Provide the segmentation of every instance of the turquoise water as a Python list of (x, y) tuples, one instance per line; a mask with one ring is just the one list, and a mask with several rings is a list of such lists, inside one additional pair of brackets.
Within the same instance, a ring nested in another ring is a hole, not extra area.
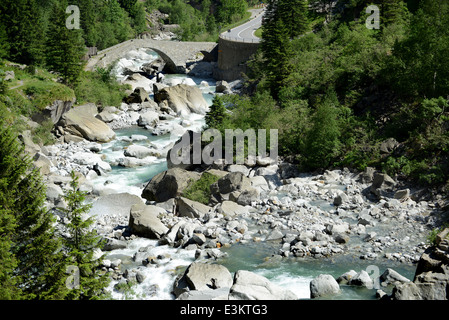
[[(388, 261), (372, 261), (362, 260), (357, 257), (342, 255), (336, 256), (329, 258), (289, 258), (271, 257), (277, 252), (277, 248), (272, 245), (265, 242), (252, 242), (244, 244), (235, 244), (228, 248), (220, 249), (228, 253), (228, 257), (220, 261), (220, 264), (224, 265), (232, 272), (239, 270), (248, 270), (264, 276), (274, 283), (292, 291), (301, 299), (309, 299), (310, 295), (309, 285), (311, 280), (321, 274), (330, 274), (335, 278), (352, 269), (359, 273), (362, 270), (366, 270), (368, 266), (378, 266), (380, 275), (388, 268), (392, 268), (412, 281), (416, 267), (409, 265), (396, 263)], [(376, 289), (368, 289), (345, 285), (341, 285), (341, 293), (324, 299), (347, 300), (368, 300), (375, 299)], [(391, 293), (392, 287), (382, 287), (381, 289), (388, 293)], [(374, 276), (373, 272), (368, 272), (373, 278)]]

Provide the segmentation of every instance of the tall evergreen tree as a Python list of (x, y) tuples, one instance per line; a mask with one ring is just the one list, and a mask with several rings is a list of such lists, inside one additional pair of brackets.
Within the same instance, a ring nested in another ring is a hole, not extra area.
[(291, 39), (305, 33), (305, 32), (309, 30), (308, 9), (308, 0), (284, 0), (280, 1), (278, 0), (278, 4), (277, 13), (283, 21), (284, 25), (288, 31), (288, 35)]
[(223, 103), (222, 99), (220, 96), (216, 95), (213, 100), (213, 102), (211, 106), (209, 111), (206, 114), (205, 119), (206, 125), (208, 128), (212, 128), (219, 129), (223, 123), (224, 119), (225, 119), (227, 110)]
[(3, 298), (21, 299), (64, 299), (67, 289), (65, 285), (65, 260), (61, 250), (61, 243), (53, 227), (54, 217), (44, 208), (45, 188), (40, 175), (39, 169), (33, 167), (30, 158), (24, 155), (24, 149), (4, 119), (0, 119), (0, 236), (1, 240), (0, 251), (0, 291)]
[(67, 6), (67, 2), (64, 0), (53, 5), (52, 17), (47, 34), (47, 48), (46, 63), (49, 68), (54, 71), (60, 72), (66, 83), (74, 85), (77, 81), (82, 70), (82, 66), (81, 59), (85, 50), (84, 44), (80, 30), (72, 29), (67, 29), (66, 24), (67, 15), (64, 10)]
[(2, 0), (0, 3), (0, 11), (2, 15), (2, 22), (4, 25), (9, 44), (9, 59), (22, 63), (29, 64), (41, 64), (43, 60), (44, 31), (43, 24), (38, 7), (35, 0)]
[(279, 8), (279, 1), (271, 0), (267, 7), (262, 27), (263, 29), (261, 47), (266, 63), (267, 77), (272, 95), (277, 100), (279, 92), (292, 69), (290, 60), (293, 54), (290, 39), (290, 30), (283, 21), (281, 13), (282, 12)]
[(68, 295), (69, 299), (75, 300), (82, 299), (99, 299), (105, 296), (104, 289), (108, 284), (109, 278), (107, 274), (102, 274), (99, 268), (102, 263), (102, 258), (94, 258), (95, 249), (101, 248), (102, 244), (95, 230), (91, 230), (91, 227), (94, 222), (92, 217), (85, 218), (91, 206), (84, 204), (86, 192), (79, 191), (78, 178), (73, 171), (72, 174), (71, 189), (66, 193), (64, 197), (67, 202), (67, 209), (65, 210), (67, 217), (70, 222), (67, 226), (69, 236), (64, 243), (67, 249), (68, 260), (70, 264), (76, 267), (79, 272), (79, 282), (76, 287), (71, 290)]

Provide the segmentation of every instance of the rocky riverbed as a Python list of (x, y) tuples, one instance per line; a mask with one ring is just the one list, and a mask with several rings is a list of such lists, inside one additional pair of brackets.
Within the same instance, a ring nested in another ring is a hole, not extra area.
[[(166, 163), (167, 154), (177, 140), (189, 130), (199, 131), (204, 122), (203, 118), (213, 94), (232, 92), (239, 84), (214, 83), (199, 79), (166, 76), (162, 81), (151, 80), (134, 71), (120, 80), (132, 84), (129, 98), (119, 107), (106, 107), (99, 109), (94, 105), (78, 107), (63, 115), (56, 131), (60, 143), (40, 148), (34, 159), (45, 174), (48, 207), (54, 212), (61, 226), (68, 222), (59, 210), (66, 206), (62, 196), (69, 185), (69, 173), (74, 170), (80, 178), (80, 189), (87, 192), (92, 208), (89, 214), (95, 217), (94, 229), (104, 238), (105, 244), (99, 255), (106, 253), (103, 269), (113, 280), (109, 289), (113, 298), (156, 299), (282, 299), (338, 297), (343, 288), (356, 286), (377, 290), (376, 281), (382, 275), (383, 283), (390, 286), (396, 282), (405, 283), (413, 279), (403, 277), (391, 268), (401, 265), (414, 267), (428, 247), (427, 236), (437, 225), (442, 205), (437, 201), (424, 201), (423, 192), (370, 168), (362, 172), (354, 172), (345, 168), (317, 173), (299, 173), (295, 165), (279, 159), (275, 163), (259, 159), (252, 165), (225, 164), (219, 161), (211, 166), (188, 171)], [(270, 266), (282, 274), (284, 266), (299, 269), (311, 261), (310, 268), (316, 268), (316, 263), (337, 269), (338, 274), (308, 278), (289, 274), (287, 280), (257, 271)], [(210, 187), (211, 197), (207, 205), (184, 198), (183, 191), (191, 182), (199, 179), (206, 171), (219, 179)], [(353, 270), (353, 262), (335, 268), (336, 262), (347, 258), (369, 266), (380, 266), (376, 272), (368, 268)], [(232, 260), (240, 259), (244, 262), (258, 261), (250, 272), (244, 263), (239, 264)], [(360, 293), (343, 297), (361, 299)], [(364, 298), (372, 298), (374, 294), (365, 294)], [(122, 70), (127, 64), (122, 60)]]

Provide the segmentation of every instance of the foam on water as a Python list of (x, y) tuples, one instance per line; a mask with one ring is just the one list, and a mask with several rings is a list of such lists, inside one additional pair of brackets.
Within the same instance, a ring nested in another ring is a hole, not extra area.
[[(140, 262), (129, 264), (125, 267), (129, 268), (133, 267), (140, 271), (144, 276), (143, 282), (138, 285), (133, 286), (133, 292), (129, 298), (147, 300), (170, 300), (175, 298), (171, 293), (174, 281), (177, 275), (181, 272), (194, 261), (194, 250), (186, 250), (173, 248), (166, 245), (158, 245), (156, 240), (151, 240), (142, 238), (138, 238), (129, 242), (127, 248), (113, 251), (113, 256), (120, 256), (123, 258), (127, 257), (129, 261), (137, 250), (143, 247), (154, 246), (147, 250), (148, 256), (152, 256), (156, 257), (162, 255), (167, 258), (161, 259), (158, 265), (149, 264), (143, 267)], [(113, 299), (121, 300), (125, 298), (124, 294), (114, 290), (114, 287), (119, 281), (111, 281), (108, 290), (111, 294)]]

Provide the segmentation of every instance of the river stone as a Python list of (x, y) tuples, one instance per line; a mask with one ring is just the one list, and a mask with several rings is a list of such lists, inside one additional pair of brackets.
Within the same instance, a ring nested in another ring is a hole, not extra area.
[(209, 288), (230, 288), (232, 285), (232, 276), (228, 269), (222, 265), (216, 264), (207, 263), (199, 262), (193, 262), (187, 269), (184, 274), (185, 280), (190, 290), (206, 290)]
[(222, 194), (226, 194), (230, 193), (234, 191), (242, 191), (248, 189), (251, 185), (250, 181), (243, 173), (239, 172), (231, 172), (218, 180), (217, 182), (211, 185), (210, 189), (212, 194), (220, 193)]
[(336, 294), (340, 292), (340, 287), (338, 283), (332, 275), (326, 274), (321, 274), (310, 282), (310, 286), (311, 298), (315, 298), (332, 295)]
[(155, 176), (151, 180), (144, 189), (142, 193), (142, 197), (150, 201), (164, 202), (181, 194), (184, 189), (189, 186), (190, 183), (199, 179), (201, 175), (200, 173), (184, 170), (180, 168), (171, 168)]
[(178, 215), (183, 217), (198, 218), (203, 218), (205, 214), (207, 214), (212, 208), (208, 206), (198, 202), (183, 197), (179, 197), (176, 202)]
[(363, 270), (349, 280), (349, 285), (362, 286), (369, 288), (372, 288), (374, 284), (373, 280), (365, 270)]
[(243, 270), (239, 270), (235, 273), (234, 282), (231, 288), (229, 296), (229, 300), (298, 300), (297, 296), (289, 290), (284, 289), (270, 282), (267, 278), (249, 271)]
[(373, 182), (370, 188), (370, 192), (374, 194), (379, 198), (386, 195), (393, 190), (393, 189), (396, 185), (396, 183), (391, 177), (386, 174), (380, 173), (375, 173), (373, 178)]
[(147, 158), (145, 157), (152, 156), (157, 156), (157, 154), (156, 150), (143, 146), (139, 145), (129, 145), (124, 151), (124, 155), (128, 157), (134, 157), (140, 159)]
[(107, 238), (104, 240), (106, 240), (102, 248), (103, 251), (110, 251), (118, 249), (123, 249), (127, 247), (127, 242), (125, 241), (120, 240), (111, 238)]
[(260, 192), (258, 189), (250, 187), (250, 188), (247, 189), (242, 191), (239, 195), (237, 199), (237, 203), (244, 206), (246, 205), (250, 205), (253, 203), (252, 202), (260, 200)]
[(159, 239), (170, 230), (159, 220), (158, 215), (165, 212), (165, 210), (156, 206), (150, 205), (139, 204), (131, 206), (129, 221), (129, 226), (133, 233), (137, 235), (151, 239)]
[(157, 112), (150, 110), (148, 110), (143, 113), (141, 113), (139, 117), (138, 124), (140, 126), (148, 126), (152, 127), (156, 125), (159, 121), (159, 115)]
[(338, 277), (336, 281), (340, 284), (348, 284), (351, 279), (357, 275), (357, 272), (355, 270), (351, 270), (343, 274), (339, 277)]
[(138, 196), (127, 193), (120, 193), (118, 194), (114, 194), (102, 196), (97, 199), (93, 204), (89, 212), (89, 215), (99, 217), (111, 215), (111, 216), (122, 217), (128, 218), (131, 208), (135, 204), (143, 204), (142, 199)]
[(380, 276), (380, 281), (382, 286), (386, 286), (390, 284), (393, 284), (397, 282), (402, 283), (406, 283), (410, 282), (410, 280), (401, 275), (396, 271), (390, 268), (387, 268), (384, 273)]
[(178, 296), (177, 300), (228, 300), (229, 290), (229, 288), (225, 287), (224, 288), (210, 289), (205, 289), (200, 291), (196, 290), (188, 291), (183, 293)]
[(223, 215), (231, 217), (241, 215), (247, 213), (248, 213), (248, 209), (232, 201), (223, 201), (220, 206), (218, 210), (218, 212), (223, 214)]
[(163, 101), (167, 101), (169, 107), (173, 110), (179, 115), (187, 115), (191, 113), (204, 114), (208, 111), (208, 105), (202, 94), (202, 91), (196, 87), (183, 84), (179, 84), (171, 87), (163, 88), (154, 94), (154, 98), (155, 102), (159, 103)]
[(113, 140), (116, 136), (112, 129), (102, 121), (94, 117), (98, 114), (96, 106), (92, 104), (85, 105), (76, 107), (63, 114), (58, 124), (63, 127), (65, 132), (77, 136), (82, 137), (90, 141), (107, 142)]

